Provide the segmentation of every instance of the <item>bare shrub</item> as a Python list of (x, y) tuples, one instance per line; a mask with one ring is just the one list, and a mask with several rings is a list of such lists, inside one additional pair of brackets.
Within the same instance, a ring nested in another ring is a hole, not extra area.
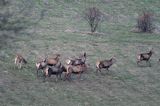
[(144, 32), (152, 32), (154, 28), (153, 25), (153, 16), (152, 18), (153, 14), (151, 12), (145, 11), (144, 10), (143, 14), (138, 16), (137, 23), (137, 29), (138, 27), (139, 31)]
[(100, 23), (102, 16), (102, 14), (98, 8), (94, 7), (89, 7), (91, 8), (87, 8), (84, 13), (85, 16), (84, 17), (85, 21), (86, 19), (89, 25), (90, 25), (91, 31), (92, 33), (96, 31), (97, 28), (99, 23)]

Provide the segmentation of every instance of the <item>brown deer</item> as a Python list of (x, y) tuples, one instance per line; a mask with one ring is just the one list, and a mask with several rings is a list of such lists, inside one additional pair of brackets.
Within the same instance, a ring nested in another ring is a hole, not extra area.
[(153, 53), (153, 49), (152, 48), (149, 52), (145, 53), (141, 53), (137, 55), (137, 64), (138, 66), (140, 62), (143, 61), (149, 62), (150, 67), (151, 65), (150, 61), (149, 61), (151, 57), (154, 52)]
[(69, 78), (70, 79), (71, 78), (71, 74), (78, 74), (79, 76), (79, 80), (81, 78), (81, 74), (85, 71), (87, 70), (87, 68), (85, 64), (81, 65), (75, 65), (77, 66), (71, 65), (67, 65), (65, 66), (66, 70), (65, 74), (65, 78)]
[(50, 58), (46, 57), (44, 60), (44, 62), (48, 63), (47, 64), (47, 65), (52, 66), (56, 65), (58, 63), (60, 56), (60, 54), (55, 54), (55, 57)]
[(55, 66), (59, 61), (60, 54), (55, 54), (55, 57), (49, 58), (46, 56), (46, 58), (41, 60), (36, 63), (37, 73), (37, 78), (38, 76), (38, 70), (45, 70), (43, 69), (47, 67), (45, 66)]
[(22, 68), (22, 64), (26, 64), (27, 62), (25, 58), (20, 54), (16, 54), (15, 59), (15, 63), (18, 67), (19, 68), (21, 69)]
[(68, 59), (67, 58), (66, 63), (74, 66), (81, 65), (85, 64), (86, 58), (86, 52), (84, 52), (84, 54), (78, 58), (72, 59)]
[(103, 70), (103, 68), (108, 70), (109, 72), (109, 68), (116, 62), (116, 59), (112, 57), (111, 59), (107, 60), (103, 60), (99, 61), (99, 59), (96, 63), (96, 68), (97, 68), (96, 72), (100, 71), (100, 73), (102, 68)]

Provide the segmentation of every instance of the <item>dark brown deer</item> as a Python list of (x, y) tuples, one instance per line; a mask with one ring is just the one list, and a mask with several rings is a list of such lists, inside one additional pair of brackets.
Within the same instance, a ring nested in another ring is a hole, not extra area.
[(103, 60), (99, 61), (99, 59), (96, 63), (96, 68), (97, 68), (96, 72), (100, 71), (101, 73), (101, 69), (107, 69), (109, 72), (109, 68), (116, 62), (116, 59), (114, 58), (112, 58), (108, 60)]
[(152, 48), (149, 52), (145, 53), (141, 53), (137, 55), (137, 64), (138, 66), (140, 62), (143, 61), (149, 62), (150, 67), (151, 65), (150, 61), (149, 61), (153, 53), (153, 52)]
[(16, 54), (15, 59), (15, 63), (18, 67), (19, 68), (21, 69), (22, 68), (22, 64), (26, 64), (27, 62), (25, 58), (20, 54)]
[(45, 82), (46, 77), (51, 77), (51, 75), (56, 75), (56, 82), (58, 79), (58, 75), (61, 80), (61, 75), (63, 72), (67, 72), (66, 68), (59, 62), (56, 66), (46, 66), (46, 68), (44, 70), (44, 75), (43, 73), (44, 79)]

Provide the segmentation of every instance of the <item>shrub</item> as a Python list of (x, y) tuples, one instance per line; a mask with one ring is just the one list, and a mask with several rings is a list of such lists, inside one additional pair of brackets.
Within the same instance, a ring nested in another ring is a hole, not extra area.
[(87, 20), (88, 24), (90, 25), (91, 31), (92, 33), (96, 31), (97, 28), (100, 21), (101, 21), (102, 15), (102, 14), (98, 8), (94, 7), (89, 7), (91, 8), (87, 8), (85, 11), (84, 16), (85, 14), (84, 19)]
[(144, 11), (143, 14), (138, 16), (137, 22), (137, 26), (139, 30), (139, 31), (144, 32), (152, 32), (154, 28), (153, 27), (153, 17), (152, 19), (153, 14), (149, 12)]

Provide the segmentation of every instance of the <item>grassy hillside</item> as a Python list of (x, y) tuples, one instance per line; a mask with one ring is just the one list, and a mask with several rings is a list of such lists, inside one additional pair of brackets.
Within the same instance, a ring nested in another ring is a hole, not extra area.
[[(145, 8), (153, 11), (155, 15), (155, 23), (158, 28), (160, 25), (160, 0), (83, 0), (34, 0), (33, 2), (35, 6), (30, 14), (30, 17), (35, 16), (42, 10), (44, 10), (44, 17), (35, 25), (28, 26), (28, 28), (15, 34), (14, 32), (8, 31), (1, 31), (0, 48), (0, 102), (2, 106), (159, 106), (160, 104), (159, 97), (160, 99), (160, 67), (157, 61), (160, 56), (160, 33), (134, 33), (130, 31), (136, 25), (136, 18), (141, 11)], [(72, 81), (60, 81), (56, 82), (54, 75), (44, 83), (41, 78), (36, 79), (36, 74), (35, 63), (38, 56), (51, 55), (60, 52), (62, 64), (68, 57), (77, 56), (85, 51), (87, 54), (87, 63), (90, 64), (90, 69), (82, 75), (82, 79), (79, 81), (76, 75), (72, 75)], [(100, 24), (97, 31), (104, 34), (100, 36), (96, 35), (83, 34), (79, 32), (88, 32), (90, 29), (87, 23), (82, 17), (83, 11), (89, 6), (97, 6), (105, 15), (103, 23)], [(101, 73), (96, 74), (95, 61), (98, 59), (112, 58), (110, 57), (115, 56), (118, 62), (111, 67), (110, 72), (104, 71)], [(152, 67), (150, 67), (144, 62), (142, 63), (143, 67), (137, 67), (136, 62), (136, 54), (139, 52), (147, 52), (152, 47), (155, 52), (151, 60)], [(14, 57), (17, 52), (22, 54), (28, 61), (28, 64), (22, 69), (17, 69), (14, 64)], [(20, 0), (16, 0), (14, 4), (15, 6), (22, 1)], [(31, 18), (31, 22), (35, 23), (36, 18)]]

